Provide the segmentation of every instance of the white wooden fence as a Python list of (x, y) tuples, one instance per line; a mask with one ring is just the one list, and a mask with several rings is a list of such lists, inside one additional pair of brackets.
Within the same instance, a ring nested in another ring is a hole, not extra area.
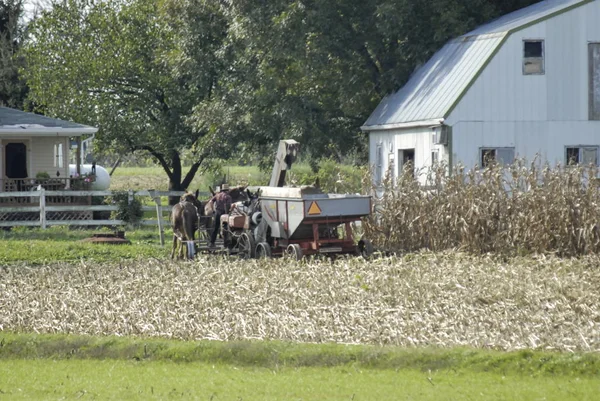
[[(73, 212), (118, 211), (118, 205), (78, 205), (74, 204), (46, 205), (46, 197), (104, 197), (122, 194), (122, 191), (48, 191), (43, 188), (39, 190), (15, 192), (0, 192), (0, 198), (39, 198), (39, 203), (32, 199), (21, 206), (0, 206), (0, 213), (17, 213), (22, 212), (39, 213), (39, 220), (20, 221), (16, 220), (6, 221), (0, 221), (0, 227), (31, 226), (44, 229), (50, 226), (121, 226), (127, 224), (121, 220), (95, 220), (91, 219), (79, 220), (47, 220), (47, 212)], [(161, 191), (151, 190), (135, 191), (129, 190), (128, 195), (130, 203), (136, 197), (150, 197), (154, 202), (155, 206), (142, 206), (143, 212), (155, 211), (157, 219), (142, 219), (140, 224), (147, 226), (158, 226), (161, 232), (163, 225), (168, 224), (168, 216), (164, 216), (164, 211), (170, 211), (168, 204), (163, 207), (161, 197), (174, 196), (181, 196), (183, 191)], [(209, 198), (210, 193), (200, 193), (201, 198)]]

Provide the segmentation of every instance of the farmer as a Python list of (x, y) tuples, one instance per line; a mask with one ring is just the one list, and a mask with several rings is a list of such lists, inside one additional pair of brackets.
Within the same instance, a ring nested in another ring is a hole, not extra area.
[(215, 217), (215, 222), (213, 231), (211, 237), (210, 247), (214, 247), (216, 239), (220, 229), (220, 220), (222, 215), (228, 213), (232, 206), (232, 199), (229, 193), (229, 184), (222, 184), (221, 187), (220, 192), (214, 196), (210, 201), (214, 203)]

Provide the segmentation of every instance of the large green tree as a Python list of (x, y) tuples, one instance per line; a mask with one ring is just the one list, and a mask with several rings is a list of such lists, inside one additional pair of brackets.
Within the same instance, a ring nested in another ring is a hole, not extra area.
[[(271, 148), (283, 137), (297, 139), (316, 156), (338, 158), (356, 150), (365, 155), (364, 137), (358, 129), (379, 101), (386, 95), (400, 88), (416, 68), (423, 63), (449, 39), (458, 36), (491, 19), (536, 2), (532, 0), (517, 0), (502, 2), (491, 0), (431, 0), (427, 1), (399, 0), (238, 0), (234, 1), (215, 1), (230, 23), (227, 27), (227, 48), (235, 53), (225, 78), (216, 89), (222, 103), (196, 108), (196, 127), (214, 126), (239, 135), (241, 146), (264, 155), (268, 164), (273, 153), (264, 151)], [(185, 12), (181, 18), (192, 26), (195, 19)], [(188, 0), (187, 4), (193, 7), (200, 0)], [(187, 44), (194, 47), (193, 38)]]
[(19, 68), (23, 66), (23, 59), (18, 56), (18, 51), (24, 37), (24, 22), (22, 18), (24, 10), (22, 0), (0, 0), (0, 105), (5, 106), (22, 109), (27, 93), (27, 87), (24, 81), (19, 75)]
[[(48, 115), (71, 119), (100, 127), (95, 144), (100, 150), (121, 153), (143, 151), (152, 155), (157, 163), (163, 167), (169, 179), (169, 188), (173, 190), (186, 189), (203, 163), (224, 148), (211, 143), (206, 129), (192, 129), (186, 120), (198, 103), (209, 101), (216, 74), (220, 71), (208, 62), (198, 72), (185, 67), (187, 62), (178, 46), (186, 41), (176, 36), (181, 32), (177, 19), (170, 17), (171, 2), (149, 0), (68, 0), (55, 3), (52, 9), (44, 12), (30, 25), (31, 38), (23, 49), (29, 66), (24, 73), (31, 88), (30, 98)], [(212, 57), (213, 47), (218, 47), (218, 21), (214, 20), (197, 27), (197, 35), (208, 34), (195, 50), (199, 60)], [(183, 150), (192, 154), (193, 162), (184, 175), (181, 156)]]
[[(262, 155), (266, 165), (270, 165), (277, 140), (284, 138), (298, 139), (314, 157), (333, 157), (340, 160), (349, 153), (365, 154), (364, 137), (358, 129), (382, 97), (402, 86), (416, 67), (423, 63), (448, 40), (498, 16), (535, 2), (531, 0), (496, 1), (491, 0), (164, 0), (63, 0), (31, 26), (32, 37), (24, 50), (29, 66), (25, 73), (31, 88), (31, 99), (42, 106), (45, 113), (99, 126), (98, 144), (106, 149), (122, 152), (147, 151), (165, 169), (172, 189), (185, 189), (206, 159), (228, 156), (233, 148), (240, 157), (245, 153)], [(181, 150), (191, 150), (194, 157), (190, 170), (184, 176), (181, 163)]]

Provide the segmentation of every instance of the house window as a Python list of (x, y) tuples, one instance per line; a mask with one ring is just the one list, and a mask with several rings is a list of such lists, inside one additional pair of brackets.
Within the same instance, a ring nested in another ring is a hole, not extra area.
[(514, 162), (515, 153), (514, 148), (505, 148), (480, 148), (480, 161), (482, 167), (487, 167), (492, 164), (497, 163), (501, 165), (508, 165)]
[(588, 104), (589, 112), (589, 120), (600, 120), (600, 43), (588, 43), (588, 52), (589, 80), (588, 84), (589, 86), (589, 106)]
[(545, 71), (544, 66), (544, 40), (524, 40), (523, 45), (524, 52), (523, 63), (523, 75), (536, 75), (544, 74)]
[(64, 166), (63, 143), (59, 143), (61, 144), (55, 144), (54, 147), (54, 167), (61, 168), (65, 167)]
[(437, 165), (439, 161), (439, 157), (438, 150), (433, 150), (431, 154), (431, 162), (432, 166), (433, 166)]
[(598, 146), (580, 146), (576, 147), (566, 147), (566, 165), (574, 165), (578, 164), (587, 165), (598, 165)]

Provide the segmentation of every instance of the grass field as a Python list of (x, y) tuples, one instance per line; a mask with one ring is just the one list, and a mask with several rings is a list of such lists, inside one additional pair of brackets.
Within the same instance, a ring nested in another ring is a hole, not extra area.
[[(164, 190), (168, 190), (168, 179), (166, 174), (161, 167), (118, 167), (111, 177), (111, 190), (142, 190), (151, 189)], [(261, 171), (256, 166), (225, 166), (222, 171), (223, 175), (228, 177), (231, 181), (231, 185), (243, 184), (256, 185), (266, 185), (271, 176)], [(217, 173), (205, 174), (199, 172), (190, 185), (189, 190), (193, 190), (200, 189), (201, 192), (208, 192), (208, 185), (213, 185), (213, 181), (216, 177)], [(308, 166), (294, 166), (300, 171), (304, 171), (308, 170)], [(185, 167), (184, 173), (188, 171)], [(222, 174), (218, 174), (220, 178)]]
[(551, 377), (504, 375), (484, 372), (475, 374), (470, 372), (445, 370), (437, 371), (357, 369), (351, 366), (322, 368), (284, 368), (273, 369), (202, 363), (144, 362), (113, 360), (0, 360), (0, 398), (16, 400), (75, 399), (155, 400), (172, 399), (195, 400), (255, 400), (259, 401), (280, 400), (450, 400), (541, 400), (572, 401), (595, 400), (600, 391), (600, 383), (596, 378), (571, 376)]
[(135, 231), (127, 231), (127, 238), (132, 242), (129, 246), (101, 245), (81, 242), (98, 232), (111, 232), (107, 229), (87, 230), (70, 229), (66, 227), (54, 226), (45, 230), (25, 228), (15, 228), (9, 231), (0, 231), (0, 266), (15, 263), (20, 263), (28, 266), (43, 265), (59, 261), (64, 262), (77, 262), (86, 261), (95, 263), (122, 260), (138, 260), (144, 258), (165, 258), (169, 255), (166, 247), (160, 247), (158, 230), (142, 229)]
[(592, 354), (582, 355), (524, 351), (506, 353), (457, 348), (450, 350), (428, 348), (412, 349), (389, 347), (302, 344), (275, 342), (183, 342), (163, 340), (53, 335), (0, 334), (0, 396), (10, 399), (109, 399), (292, 400), (438, 400), (474, 399), (497, 400), (594, 400), (600, 389), (599, 373), (600, 357)]
[[(263, 172), (256, 166), (225, 166), (218, 172), (206, 173), (198, 172), (187, 190), (194, 191), (198, 189), (202, 192), (208, 192), (210, 185), (214, 186), (216, 182), (220, 182), (224, 177), (230, 185), (241, 185), (262, 186), (267, 185), (271, 177), (271, 171)], [(168, 190), (168, 178), (161, 167), (119, 167), (111, 177), (111, 190), (145, 190), (149, 189)], [(329, 161), (325, 161), (321, 163), (321, 170), (318, 175), (321, 187), (326, 191), (358, 192), (362, 189), (360, 183), (363, 173), (361, 169), (348, 165), (342, 165)], [(294, 185), (313, 184), (316, 177), (307, 163), (299, 163), (293, 165), (287, 176), (287, 184)], [(185, 174), (188, 168), (183, 168)]]

